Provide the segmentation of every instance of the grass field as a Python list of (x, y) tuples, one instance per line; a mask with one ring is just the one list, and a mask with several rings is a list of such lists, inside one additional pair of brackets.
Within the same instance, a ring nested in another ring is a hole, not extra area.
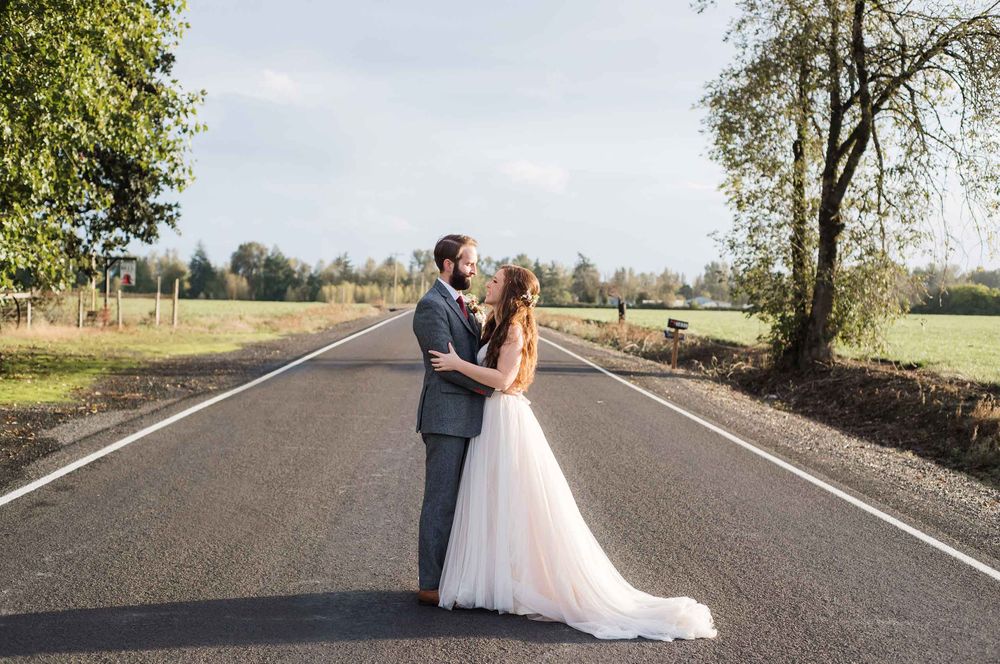
[[(906, 364), (914, 364), (947, 376), (956, 376), (976, 381), (1000, 384), (1000, 316), (908, 315), (896, 323), (888, 333), (886, 352), (880, 358)], [(689, 333), (752, 346), (769, 328), (757, 318), (749, 318), (741, 312), (700, 310), (664, 310), (634, 309), (627, 312), (627, 320), (631, 323), (659, 330), (664, 329), (668, 318), (676, 318), (690, 322)], [(617, 309), (569, 308), (541, 308), (540, 312), (609, 322), (617, 320)], [(862, 349), (838, 348), (840, 354), (854, 359), (870, 357)]]
[(0, 334), (0, 405), (72, 401), (74, 390), (88, 386), (104, 373), (137, 365), (148, 360), (173, 356), (228, 352), (250, 343), (263, 341), (298, 332), (308, 332), (376, 313), (376, 309), (368, 305), (336, 305), (321, 303), (185, 300), (179, 302), (179, 327), (171, 329), (171, 304), (169, 298), (161, 302), (161, 326), (153, 326), (153, 299), (131, 298), (123, 300), (124, 328), (120, 331), (116, 328), (114, 301), (111, 305), (112, 326), (105, 328), (91, 326), (80, 329), (69, 323), (76, 318), (76, 300), (68, 298), (65, 303), (34, 316), (33, 330), (5, 328)]

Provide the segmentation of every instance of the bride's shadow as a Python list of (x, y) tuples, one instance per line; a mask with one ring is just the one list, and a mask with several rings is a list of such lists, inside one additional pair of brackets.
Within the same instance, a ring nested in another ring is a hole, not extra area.
[(25, 656), (55, 653), (111, 652), (208, 646), (237, 646), (390, 639), (497, 637), (513, 640), (552, 643), (593, 643), (597, 639), (561, 624), (533, 621), (522, 617), (483, 611), (445, 610), (417, 605), (412, 592), (372, 591), (337, 592), (78, 609), (0, 616), (0, 657)]

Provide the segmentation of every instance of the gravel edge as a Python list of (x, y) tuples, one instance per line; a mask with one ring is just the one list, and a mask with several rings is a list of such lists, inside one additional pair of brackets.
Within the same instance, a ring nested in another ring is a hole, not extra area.
[(71, 404), (0, 407), (0, 447), (6, 453), (0, 456), (0, 490), (10, 490), (45, 475), (70, 454), (81, 456), (94, 448), (130, 434), (204, 399), (250, 381), (315, 350), (399, 314), (401, 308), (345, 321), (315, 332), (298, 333), (263, 342), (248, 344), (234, 351), (207, 355), (181, 356), (146, 362), (133, 369), (106, 375), (78, 395), (78, 400)]
[(770, 453), (995, 568), (1000, 568), (1000, 492), (976, 479), (903, 450), (862, 440), (808, 418), (771, 407), (768, 403), (698, 373), (683, 369), (673, 370), (667, 365), (634, 356), (549, 328), (542, 328), (543, 335), (611, 372)]

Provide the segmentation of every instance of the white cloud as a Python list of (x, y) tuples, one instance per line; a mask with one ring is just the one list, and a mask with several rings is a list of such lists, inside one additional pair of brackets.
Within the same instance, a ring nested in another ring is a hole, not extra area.
[(301, 87), (289, 74), (268, 69), (264, 69), (261, 74), (259, 86), (259, 96), (277, 103), (291, 103), (299, 101), (301, 97)]
[(556, 165), (541, 164), (525, 160), (516, 160), (501, 164), (500, 171), (516, 184), (522, 184), (548, 192), (560, 194), (565, 193), (569, 178), (569, 172)]
[(409, 233), (415, 231), (415, 228), (408, 219), (394, 215), (387, 215), (386, 221), (388, 228), (394, 232), (401, 233)]

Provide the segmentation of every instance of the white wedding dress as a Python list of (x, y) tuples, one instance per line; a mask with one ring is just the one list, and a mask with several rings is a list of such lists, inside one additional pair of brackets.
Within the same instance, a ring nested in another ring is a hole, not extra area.
[[(525, 396), (496, 393), (485, 401), (481, 434), (470, 440), (464, 464), (454, 519), (439, 587), (441, 608), (482, 608), (523, 615), (534, 619), (558, 621), (603, 639), (644, 637), (661, 640), (708, 638), (717, 636), (709, 608), (688, 597), (659, 598), (633, 588), (617, 571), (592, 534), (579, 511), (568, 485)], [(486, 346), (476, 359), (482, 365)]]

